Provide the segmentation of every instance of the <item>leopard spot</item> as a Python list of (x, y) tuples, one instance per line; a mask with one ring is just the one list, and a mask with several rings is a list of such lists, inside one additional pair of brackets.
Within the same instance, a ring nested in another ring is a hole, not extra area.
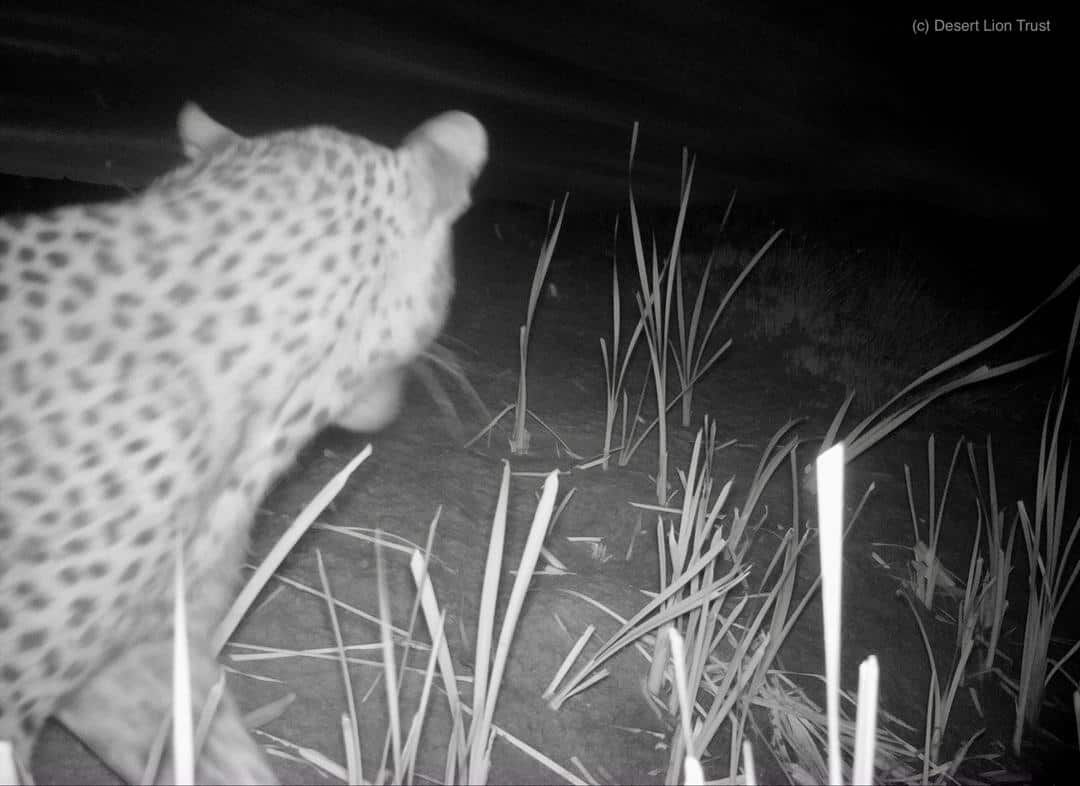
[(128, 583), (132, 581), (137, 577), (141, 570), (142, 564), (142, 560), (136, 559), (129, 563), (118, 577), (118, 581), (121, 583)]
[(61, 658), (59, 650), (55, 647), (48, 650), (41, 659), (39, 668), (42, 676), (47, 679), (56, 675), (59, 670), (61, 662)]
[(93, 335), (94, 327), (93, 323), (69, 323), (64, 330), (64, 336), (66, 340), (73, 342), (78, 342), (85, 341)]
[(243, 307), (241, 314), (241, 323), (248, 326), (257, 324), (262, 321), (262, 316), (258, 305), (254, 303), (250, 303)]
[(218, 339), (217, 330), (217, 316), (212, 314), (204, 317), (200, 322), (193, 333), (194, 338), (202, 344), (207, 345), (216, 343)]
[(19, 278), (26, 283), (41, 285), (47, 285), (51, 280), (49, 276), (39, 270), (33, 269), (28, 269), (20, 272)]
[(217, 254), (218, 248), (216, 244), (211, 244), (200, 250), (193, 258), (191, 263), (193, 267), (198, 268), (208, 259)]
[(75, 274), (70, 277), (69, 282), (79, 293), (88, 298), (95, 294), (97, 286), (93, 278), (87, 275), (81, 274)]
[(40, 564), (44, 562), (48, 559), (49, 555), (48, 543), (47, 539), (39, 535), (34, 535), (23, 539), (14, 552), (14, 557), (18, 560), (24, 560), (33, 564)]
[(107, 361), (112, 355), (115, 350), (115, 346), (113, 342), (109, 340), (105, 340), (98, 343), (95, 347), (90, 356), (90, 364), (96, 365)]
[(167, 499), (172, 491), (173, 485), (173, 479), (170, 477), (166, 477), (157, 482), (154, 487), (155, 494), (161, 499)]
[(35, 343), (41, 339), (45, 331), (42, 323), (35, 319), (27, 317), (21, 317), (20, 322), (23, 329), (23, 333), (25, 340), (29, 343)]
[(16, 479), (26, 477), (34, 473), (37, 467), (36, 459), (31, 455), (23, 455), (15, 466), (11, 473), (10, 477)]
[(44, 527), (49, 528), (55, 525), (60, 519), (60, 513), (56, 510), (48, 510), (38, 516), (37, 522)]
[(91, 391), (94, 387), (93, 380), (81, 369), (76, 368), (67, 370), (66, 376), (70, 385), (77, 391), (81, 393), (86, 393)]
[(38, 409), (43, 409), (49, 406), (57, 395), (53, 388), (42, 388), (34, 399), (33, 406)]
[(150, 316), (150, 326), (147, 335), (147, 340), (156, 340), (170, 335), (175, 331), (175, 326), (170, 318), (159, 312), (153, 312)]
[(17, 645), (20, 652), (25, 652), (39, 648), (44, 644), (47, 636), (47, 631), (43, 629), (36, 629), (22, 633), (17, 640)]
[(187, 282), (175, 284), (165, 295), (176, 305), (180, 306), (185, 305), (191, 301), (198, 292), (197, 288)]
[(145, 438), (136, 438), (124, 445), (124, 450), (126, 453), (133, 454), (143, 451), (148, 447), (149, 443)]
[(218, 299), (227, 301), (236, 297), (240, 290), (239, 284), (234, 282), (221, 286), (216, 290), (215, 295)]
[(136, 237), (144, 239), (152, 237), (155, 233), (155, 228), (148, 221), (137, 221), (132, 228), (132, 231)]
[(27, 507), (35, 507), (41, 504), (45, 501), (44, 495), (39, 491), (35, 489), (25, 488), (19, 488), (14, 491), (11, 496), (14, 500), (21, 503)]
[(114, 276), (121, 276), (125, 271), (124, 266), (119, 263), (114, 255), (105, 248), (96, 250), (93, 256), (93, 260), (99, 271), (104, 274)]
[(95, 643), (99, 637), (99, 626), (95, 624), (87, 626), (77, 640), (77, 644), (81, 647), (86, 648)]
[(242, 345), (240, 346), (232, 347), (225, 350), (220, 353), (218, 361), (218, 370), (224, 374), (231, 370), (236, 361), (248, 351), (248, 345)]

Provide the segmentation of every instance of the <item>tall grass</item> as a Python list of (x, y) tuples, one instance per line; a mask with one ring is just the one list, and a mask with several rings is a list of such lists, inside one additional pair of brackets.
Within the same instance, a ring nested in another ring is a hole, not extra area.
[(1072, 445), (1065, 446), (1064, 456), (1060, 456), (1062, 423), (1069, 391), (1069, 372), (1080, 324), (1080, 299), (1077, 300), (1066, 348), (1056, 412), (1051, 422), (1054, 397), (1047, 403), (1041, 431), (1033, 515), (1029, 514), (1023, 501), (1017, 502), (1020, 525), (1028, 560), (1028, 592), (1023, 647), (1016, 704), (1016, 716), (1012, 743), (1014, 751), (1019, 755), (1025, 731), (1038, 728), (1045, 690), (1050, 680), (1080, 649), (1079, 641), (1047, 672), (1051, 636), (1058, 616), (1080, 572), (1080, 561), (1073, 557), (1072, 549), (1080, 532), (1080, 516), (1070, 524), (1066, 521), (1066, 499)]
[(380, 626), (389, 713), (388, 736), (392, 770), (379, 769), (376, 782), (413, 782), (423, 727), (436, 671), (440, 675), (451, 718), (452, 731), (446, 753), (443, 777), (444, 783), (486, 783), (490, 769), (492, 747), (497, 736), (506, 737), (573, 784), (581, 782), (570, 773), (495, 727), (493, 717), (509, 652), (528, 585), (553, 516), (558, 487), (557, 471), (547, 475), (503, 618), (497, 645), (492, 649), (494, 609), (502, 563), (510, 477), (509, 464), (505, 462), (486, 564), (476, 645), (476, 663), (471, 710), (457, 690), (458, 680), (445, 638), (445, 614), (439, 608), (427, 570), (427, 560), (418, 550), (411, 554), (410, 567), (417, 590), (417, 607), (422, 611), (432, 642), (419, 704), (407, 729), (402, 727), (401, 684), (395, 664), (393, 637), (385, 580), (380, 570)]
[(1051, 677), (1078, 650), (1075, 646), (1047, 673), (1051, 636), (1059, 614), (1080, 572), (1080, 561), (1073, 558), (1073, 547), (1080, 532), (1080, 515), (1070, 523), (1066, 521), (1066, 498), (1071, 450), (1068, 446), (1061, 457), (1060, 433), (1069, 387), (1066, 381), (1059, 399), (1056, 414), (1051, 422), (1053, 400), (1047, 406), (1041, 434), (1034, 512), (1030, 515), (1023, 501), (1018, 502), (1020, 526), (1028, 559), (1028, 596), (1013, 742), (1013, 748), (1018, 754), (1025, 730), (1038, 728), (1045, 689)]
[[(347, 766), (342, 767), (316, 751), (275, 740), (294, 749), (306, 760), (353, 783), (415, 782), (417, 757), (422, 748), (423, 726), (434, 697), (445, 696), (452, 725), (442, 777), (444, 783), (485, 783), (489, 774), (493, 746), (497, 737), (510, 743), (560, 778), (577, 785), (584, 781), (543, 754), (494, 725), (494, 714), (510, 649), (528, 587), (544, 540), (554, 517), (559, 473), (551, 472), (546, 477), (497, 636), (492, 622), (496, 618), (495, 603), (502, 569), (511, 467), (504, 462), (498, 502), (494, 516), (481, 600), (471, 707), (461, 694), (444, 633), (445, 613), (440, 610), (427, 569), (438, 516), (433, 519), (424, 556), (419, 549), (410, 549), (410, 567), (417, 590), (411, 621), (421, 613), (432, 641), (423, 673), (420, 697), (410, 720), (402, 699), (403, 675), (419, 671), (407, 663), (410, 650), (419, 648), (411, 639), (412, 621), (407, 630), (393, 626), (382, 556), (384, 547), (396, 552), (404, 547), (375, 536), (376, 562), (379, 596), (379, 614), (373, 618), (378, 624), (388, 710), (386, 741), (381, 762), (365, 776), (358, 735), (359, 718), (353, 702), (347, 666), (354, 661), (345, 655), (353, 648), (345, 644), (335, 610), (347, 607), (332, 596), (329, 579), (319, 565), (336, 645), (334, 649), (341, 664), (348, 711), (342, 720)], [(394, 653), (403, 640), (406, 647), (400, 660)], [(436, 691), (435, 676), (440, 678), (442, 691)], [(296, 656), (296, 652), (282, 651), (278, 656)]]
[(927, 538), (923, 540), (919, 530), (919, 519), (914, 500), (909, 466), (905, 463), (904, 470), (910, 516), (913, 532), (913, 572), (912, 583), (916, 597), (926, 609), (932, 610), (935, 591), (939, 583), (941, 566), (937, 556), (946, 503), (956, 463), (964, 440), (958, 440), (946, 473), (940, 499), (937, 495), (937, 477), (935, 457), (935, 440), (932, 434), (927, 443), (928, 477)]
[[(1046, 298), (1017, 320), (990, 336), (953, 355), (924, 373), (859, 422), (842, 440), (846, 447), (846, 461), (851, 462), (893, 433), (931, 403), (958, 390), (1014, 373), (1043, 359), (1049, 354), (1045, 352), (995, 366), (983, 365), (944, 382), (941, 381), (948, 373), (984, 353), (1013, 334), (1036, 314), (1066, 291), (1080, 276), (1080, 266), (1076, 266)], [(856, 393), (851, 391), (836, 413), (823, 441), (819, 453), (823, 452), (833, 445)], [(809, 465), (804, 470), (807, 481), (813, 476)], [(932, 383), (936, 386), (927, 388)]]
[[(977, 536), (971, 563), (973, 568), (969, 573), (969, 587), (973, 588), (973, 600), (966, 604), (962, 604), (958, 627), (957, 648), (946, 683), (943, 687), (936, 657), (924, 624), (923, 616), (928, 608), (921, 597), (917, 597), (919, 608), (915, 604), (910, 592), (905, 591), (901, 593), (909, 605), (917, 623), (927, 655), (931, 671), (926, 707), (926, 723), (924, 733), (924, 749), (922, 783), (928, 783), (932, 763), (939, 761), (940, 750), (956, 696), (964, 680), (967, 663), (973, 649), (975, 626), (978, 619), (978, 608), (983, 595), (979, 593), (981, 570), (981, 560), (978, 556), (978, 540)], [(948, 776), (962, 760), (968, 748), (980, 733), (981, 729), (965, 742), (946, 765), (945, 772)]]
[[(783, 714), (799, 712), (813, 715), (791, 691), (781, 700), (775, 663), (781, 647), (818, 585), (819, 578), (797, 603), (794, 595), (797, 561), (811, 533), (800, 534), (798, 518), (793, 519), (755, 591), (746, 588), (750, 567), (742, 563), (746, 545), (741, 542), (765, 484), (784, 460), (790, 463), (793, 483), (797, 475), (793, 458), (794, 438), (777, 447), (791, 424), (774, 435), (753, 479), (744, 507), (734, 508), (727, 526), (721, 526), (721, 514), (733, 489), (730, 480), (715, 492), (710, 461), (716, 440), (715, 424), (708, 422), (698, 432), (687, 468), (679, 473), (682, 489), (682, 506), (638, 505), (659, 514), (657, 537), (660, 578), (658, 595), (627, 621), (580, 593), (570, 592), (619, 620), (620, 627), (559, 690), (549, 690), (550, 704), (556, 710), (573, 695), (605, 679), (604, 663), (620, 650), (632, 645), (651, 663), (645, 686), (658, 710), (675, 718), (691, 705), (693, 718), (677, 724), (683, 732), (672, 737), (665, 782), (674, 784), (685, 778), (687, 757), (697, 757), (724, 727), (728, 728), (730, 777), (737, 778), (739, 759), (754, 706)], [(833, 709), (838, 730), (833, 741), (844, 740), (845, 750), (852, 750), (856, 726)], [(884, 758), (892, 765), (903, 748), (886, 732), (878, 740)], [(574, 647), (552, 684), (560, 682), (582, 650), (584, 638)], [(674, 632), (686, 643), (682, 663), (675, 663), (671, 639)], [(685, 677), (691, 699), (688, 705), (681, 697), (679, 682)], [(718, 560), (730, 556), (732, 566), (724, 572)], [(785, 725), (784, 729), (806, 729), (799, 720)], [(852, 523), (860, 516), (865, 495), (852, 516)], [(829, 728), (825, 715), (820, 713), (820, 729)], [(821, 769), (819, 777), (826, 780), (828, 773)]]
[(518, 385), (515, 403), (507, 405), (489, 421), (483, 429), (465, 443), (464, 447), (469, 447), (482, 437), (491, 433), (494, 428), (510, 411), (514, 411), (514, 425), (509, 441), (510, 452), (514, 455), (527, 455), (531, 444), (531, 435), (526, 426), (527, 417), (531, 417), (543, 428), (551, 434), (560, 448), (573, 458), (578, 459), (583, 458), (569, 448), (559, 435), (534, 413), (528, 409), (527, 392), (527, 378), (528, 350), (535, 311), (543, 290), (543, 286), (561, 230), (569, 194), (564, 196), (557, 218), (554, 212), (554, 202), (549, 210), (548, 229), (541, 247), (531, 285), (525, 324), (519, 326), (518, 336), (519, 362)]
[[(601, 336), (600, 345), (605, 377), (605, 418), (601, 465), (606, 472), (609, 466), (609, 459), (612, 452), (612, 439), (615, 423), (621, 410), (622, 420), (620, 450), (625, 452), (627, 445), (628, 398), (625, 391), (626, 375), (645, 321), (639, 316), (625, 349), (621, 347), (620, 335), (621, 327), (621, 298), (618, 275), (617, 259), (613, 250), (612, 269), (612, 331), (610, 355), (606, 341)], [(619, 221), (616, 216), (613, 249), (617, 244)]]
[(989, 673), (993, 669), (1000, 639), (1002, 625), (1008, 605), (1007, 595), (1013, 566), (1013, 550), (1020, 512), (1015, 512), (1006, 540), (1005, 535), (1005, 510), (999, 506), (997, 490), (996, 475), (991, 438), (987, 434), (986, 445), (986, 463), (988, 486), (983, 488), (972, 444), (968, 442), (968, 455), (975, 487), (978, 519), (981, 530), (986, 533), (986, 580), (991, 592), (982, 607), (980, 622), (984, 635), (986, 651), (980, 671)]
[[(697, 383), (733, 343), (730, 338), (710, 355), (706, 356), (706, 352), (720, 318), (725, 312), (735, 293), (782, 234), (782, 230), (777, 230), (749, 260), (736, 277), (721, 300), (716, 306), (706, 327), (700, 332), (704, 304), (712, 273), (714, 257), (710, 255), (700, 281), (688, 322), (684, 302), (684, 273), (680, 258), (676, 258), (677, 273), (675, 277), (676, 320), (678, 345), (672, 344), (671, 349), (681, 390), (682, 424), (685, 429), (690, 426), (694, 388)], [(725, 224), (732, 205), (730, 201), (724, 219)]]
[[(662, 266), (654, 241), (649, 257), (645, 254), (632, 186), (629, 195), (631, 233), (639, 278), (639, 290), (635, 296), (642, 322), (656, 402), (659, 440), (656, 473), (656, 497), (659, 504), (666, 504), (668, 500), (668, 455), (666, 414), (668, 410), (667, 376), (672, 300), (675, 289), (674, 283), (678, 269), (678, 255), (695, 165), (691, 162), (688, 168), (684, 169), (678, 215), (672, 237), (671, 248)], [(638, 125), (635, 123), (631, 146), (631, 166), (636, 146)]]
[(536, 308), (561, 229), (569, 194), (564, 197), (557, 218), (554, 218), (554, 202), (550, 210), (548, 232), (541, 246), (539, 257), (532, 282), (527, 310), (526, 323), (519, 328), (519, 376), (517, 398), (514, 408), (515, 412), (514, 428), (510, 440), (511, 452), (515, 454), (528, 454), (530, 439), (525, 425), (527, 412), (527, 387), (526, 380), (529, 338)]

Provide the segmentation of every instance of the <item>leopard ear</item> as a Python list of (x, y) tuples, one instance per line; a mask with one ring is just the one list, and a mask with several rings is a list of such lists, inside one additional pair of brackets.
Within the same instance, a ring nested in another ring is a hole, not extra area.
[(211, 118), (194, 102), (186, 102), (180, 111), (177, 124), (180, 139), (185, 156), (190, 160), (200, 158), (240, 139), (239, 135)]
[(488, 141), (485, 129), (477, 119), (465, 112), (454, 111), (435, 116), (406, 136), (404, 147), (411, 149), (426, 161), (436, 196), (432, 206), (433, 216), (440, 216), (451, 222), (464, 212), (470, 204), (469, 190), (488, 159)]

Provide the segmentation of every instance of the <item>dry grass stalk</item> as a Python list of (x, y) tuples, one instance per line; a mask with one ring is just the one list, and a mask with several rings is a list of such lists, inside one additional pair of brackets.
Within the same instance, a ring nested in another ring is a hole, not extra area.
[(187, 630), (186, 591), (183, 551), (183, 540), (177, 531), (174, 538), (174, 601), (173, 614), (172, 735), (174, 770), (173, 776), (178, 786), (188, 786), (194, 783), (194, 763), (197, 752), (194, 746), (194, 734), (192, 722), (192, 704), (189, 643)]
[(940, 500), (937, 496), (936, 487), (935, 439), (931, 434), (927, 444), (928, 468), (928, 506), (927, 519), (928, 535), (924, 542), (919, 531), (919, 520), (914, 501), (909, 467), (905, 464), (905, 476), (910, 514), (914, 537), (913, 554), (913, 575), (911, 581), (915, 595), (928, 610), (932, 610), (935, 590), (939, 583), (941, 566), (937, 554), (946, 502), (956, 462), (963, 444), (963, 439), (958, 440), (947, 472)]
[(212, 640), (212, 652), (219, 653), (263, 587), (301, 537), (342, 489), (356, 468), (371, 455), (372, 447), (368, 445), (328, 482), (296, 518), (247, 582), (214, 633)]
[(1004, 536), (1005, 511), (998, 504), (996, 477), (991, 438), (987, 434), (986, 447), (986, 459), (988, 482), (988, 488), (984, 493), (972, 444), (968, 442), (968, 455), (976, 490), (976, 501), (980, 528), (987, 536), (986, 582), (991, 588), (989, 597), (982, 607), (980, 622), (986, 649), (985, 655), (980, 671), (987, 673), (993, 671), (1005, 613), (1008, 607), (1007, 594), (1013, 566), (1012, 558), (1019, 513), (1014, 514), (1007, 541)]
[[(697, 364), (708, 342), (717, 317), (723, 309), (723, 303), (718, 309), (709, 327), (699, 339), (698, 332), (700, 317), (715, 255), (711, 253), (699, 283), (689, 326), (685, 318), (683, 287), (683, 271), (680, 264), (680, 274), (677, 279), (676, 304), (679, 319), (677, 324), (678, 328), (679, 345), (673, 351), (677, 367), (677, 371), (685, 393), (682, 399), (682, 426), (687, 429), (691, 425), (693, 390), (692, 380), (696, 377)], [(718, 231), (723, 234), (731, 214), (737, 194), (737, 190), (732, 193), (720, 223)], [(687, 149), (683, 149), (683, 183), (687, 178)], [(729, 294), (738, 286), (736, 282)], [(725, 343), (725, 348), (730, 345), (730, 341)]]
[(779, 237), (783, 230), (777, 230), (742, 269), (714, 310), (707, 326), (699, 335), (698, 331), (713, 261), (710, 257), (700, 282), (688, 324), (684, 307), (682, 266), (677, 263), (678, 272), (676, 279), (676, 307), (679, 342), (677, 347), (672, 343), (672, 351), (681, 390), (682, 416), (682, 425), (689, 428), (694, 386), (732, 344), (731, 338), (706, 359), (705, 352), (719, 319), (736, 291)]
[[(909, 405), (898, 407), (890, 414), (885, 414), (901, 401), (932, 382), (937, 383), (947, 373), (990, 349), (1011, 335), (1037, 313), (1067, 290), (1080, 276), (1080, 265), (1077, 265), (1047, 297), (1019, 319), (991, 336), (972, 345), (929, 370), (908, 385), (854, 427), (843, 440), (847, 448), (847, 462), (852, 461), (891, 434), (932, 402), (957, 390), (1013, 373), (1046, 357), (1048, 353), (1042, 353), (993, 367), (984, 365), (931, 389)], [(854, 396), (853, 390), (839, 408), (822, 443), (819, 453), (825, 451), (836, 442), (837, 436)], [(1069, 349), (1066, 361), (1072, 356)]]
[[(621, 301), (616, 258), (613, 250), (612, 269), (612, 331), (610, 355), (604, 338), (600, 338), (601, 352), (605, 375), (605, 424), (601, 463), (604, 470), (608, 469), (609, 458), (614, 449), (612, 445), (612, 437), (615, 423), (619, 415), (621, 398), (622, 426), (619, 450), (625, 450), (627, 446), (627, 417), (628, 402), (625, 390), (626, 374), (644, 324), (643, 320), (639, 318), (625, 348), (620, 362)], [(616, 216), (615, 229), (616, 242), (613, 242), (613, 249), (617, 244), (619, 220)]]
[[(1021, 529), (1028, 559), (1028, 602), (1013, 741), (1013, 750), (1019, 753), (1024, 732), (1038, 727), (1045, 689), (1052, 675), (1067, 659), (1063, 658), (1051, 673), (1047, 671), (1050, 642), (1057, 617), (1080, 572), (1080, 562), (1072, 560), (1072, 550), (1080, 531), (1080, 517), (1068, 524), (1065, 519), (1065, 500), (1067, 488), (1070, 450), (1066, 448), (1064, 457), (1059, 457), (1061, 423), (1070, 386), (1066, 382), (1059, 400), (1056, 415), (1051, 426), (1052, 400), (1047, 407), (1041, 435), (1034, 513), (1030, 515), (1023, 501), (1018, 502)], [(1074, 646), (1068, 654), (1073, 655), (1078, 650)]]
[(550, 207), (548, 232), (541, 246), (537, 265), (532, 282), (527, 310), (526, 323), (519, 328), (519, 378), (517, 398), (515, 406), (515, 424), (510, 440), (511, 452), (516, 455), (527, 454), (529, 447), (529, 434), (525, 425), (527, 410), (527, 394), (526, 379), (528, 346), (533, 318), (561, 229), (569, 194), (565, 194), (557, 219), (552, 223), (554, 215), (554, 202)]
[[(346, 754), (350, 783), (358, 783), (362, 776), (362, 760), (359, 742), (359, 727), (352, 684), (349, 671), (349, 665), (333, 598), (321, 551), (316, 549), (316, 558), (319, 575), (331, 622), (348, 710), (348, 715), (342, 719), (343, 738)], [(379, 560), (379, 552), (376, 548), (376, 559)]]
[(12, 743), (6, 740), (0, 740), (0, 784), (15, 786), (20, 783), (31, 783), (29, 779), (21, 776), (21, 767), (16, 763)]
[[(964, 637), (961, 649), (953, 660), (953, 667), (946, 686), (943, 690), (935, 655), (923, 619), (924, 607), (921, 600), (917, 604), (912, 598), (912, 593), (906, 590), (901, 593), (915, 616), (929, 661), (931, 670), (926, 709), (926, 725), (924, 734), (923, 783), (928, 782), (931, 767), (939, 761), (941, 744), (946, 730), (955, 698), (965, 676), (966, 665), (972, 649), (972, 637)], [(958, 764), (967, 748), (981, 732), (980, 730), (963, 744), (952, 762)], [(951, 773), (952, 769), (945, 762), (946, 772)]]
[(878, 700), (879, 667), (876, 655), (869, 655), (860, 665), (859, 671), (858, 700), (856, 719), (856, 749), (852, 771), (852, 783), (856, 786), (868, 786), (874, 782), (874, 771)]

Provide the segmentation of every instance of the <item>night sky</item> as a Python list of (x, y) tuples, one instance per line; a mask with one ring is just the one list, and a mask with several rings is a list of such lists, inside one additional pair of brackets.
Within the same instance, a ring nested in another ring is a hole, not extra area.
[[(634, 185), (644, 198), (675, 199), (682, 145), (698, 155), (695, 200), (722, 202), (734, 187), (749, 201), (779, 197), (818, 203), (832, 199), (898, 199), (987, 218), (1046, 218), (1058, 210), (1067, 96), (1061, 71), (1068, 33), (1054, 14), (1021, 4), (1007, 14), (901, 10), (819, 8), (795, 12), (772, 3), (678, 0), (552, 4), (469, 0), (447, 3), (300, 2), (54, 3), (8, 0), (0, 5), (0, 172), (138, 186), (178, 161), (173, 120), (183, 99), (194, 99), (216, 118), (246, 134), (315, 122), (331, 124), (391, 143), (428, 116), (448, 108), (466, 108), (486, 123), (492, 138), (492, 163), (480, 186), (480, 195), (545, 204), (568, 189), (579, 203), (625, 202), (626, 162), (632, 123), (642, 122)], [(988, 20), (1010, 23), (1014, 30), (913, 33), (913, 23), (973, 22), (979, 28)], [(1050, 32), (1021, 32), (1016, 15), (1050, 24)]]

